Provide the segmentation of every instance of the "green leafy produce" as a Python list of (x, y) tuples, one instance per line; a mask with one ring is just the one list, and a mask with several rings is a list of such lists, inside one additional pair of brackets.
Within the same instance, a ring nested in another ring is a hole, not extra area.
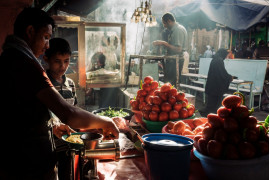
[(112, 109), (114, 108), (108, 107), (110, 108), (104, 111), (99, 112), (101, 113), (97, 113), (98, 115), (110, 117), (110, 118), (115, 117), (124, 117), (129, 115), (130, 114), (124, 111), (123, 110), (123, 109), (118, 110)]

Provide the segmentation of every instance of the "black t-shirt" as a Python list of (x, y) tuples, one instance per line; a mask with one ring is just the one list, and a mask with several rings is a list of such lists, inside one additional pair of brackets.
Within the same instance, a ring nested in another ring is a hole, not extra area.
[[(7, 154), (7, 158), (1, 160), (2, 167), (9, 173), (13, 171), (14, 173), (9, 175), (17, 176), (21, 179), (41, 177), (55, 166), (56, 161), (54, 144), (52, 140), (52, 135), (48, 121), (50, 118), (49, 112), (46, 106), (40, 102), (36, 95), (41, 90), (49, 87), (53, 87), (46, 73), (37, 61), (30, 58), (16, 49), (7, 49), (1, 55), (0, 60), (2, 69), (0, 74), (2, 78), (2, 103), (1, 114), (5, 115), (1, 122), (2, 147), (0, 148), (3, 155)], [(18, 172), (24, 172), (21, 174)]]

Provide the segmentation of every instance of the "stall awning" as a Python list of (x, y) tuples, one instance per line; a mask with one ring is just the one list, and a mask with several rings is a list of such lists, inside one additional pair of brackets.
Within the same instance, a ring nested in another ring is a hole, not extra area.
[(238, 31), (246, 30), (256, 24), (263, 22), (268, 22), (269, 14), (269, 3), (264, 1), (259, 0), (255, 1), (241, 0), (195, 0), (191, 2), (174, 8), (170, 12), (174, 14), (178, 22), (190, 26), (194, 28), (209, 28), (217, 23), (231, 29)]

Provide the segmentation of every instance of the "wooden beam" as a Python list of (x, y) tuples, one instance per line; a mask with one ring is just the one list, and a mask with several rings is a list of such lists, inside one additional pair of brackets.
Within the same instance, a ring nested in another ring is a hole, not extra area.
[(79, 80), (79, 86), (83, 88), (86, 88), (86, 75), (85, 60), (86, 56), (85, 49), (85, 25), (84, 23), (80, 23), (78, 27), (78, 62)]
[(121, 65), (120, 64), (121, 69), (120, 71), (121, 73), (121, 84), (124, 85), (125, 81), (125, 63), (126, 65), (125, 61), (126, 47), (126, 26), (125, 24), (121, 26), (121, 48), (122, 46), (121, 51), (120, 61)]

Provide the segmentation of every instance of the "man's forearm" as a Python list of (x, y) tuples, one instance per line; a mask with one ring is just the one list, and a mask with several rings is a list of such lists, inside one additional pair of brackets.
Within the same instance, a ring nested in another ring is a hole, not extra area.
[(167, 43), (166, 47), (170, 49), (174, 52), (180, 53), (181, 51), (182, 53), (182, 49), (181, 46), (175, 46), (168, 43)]

